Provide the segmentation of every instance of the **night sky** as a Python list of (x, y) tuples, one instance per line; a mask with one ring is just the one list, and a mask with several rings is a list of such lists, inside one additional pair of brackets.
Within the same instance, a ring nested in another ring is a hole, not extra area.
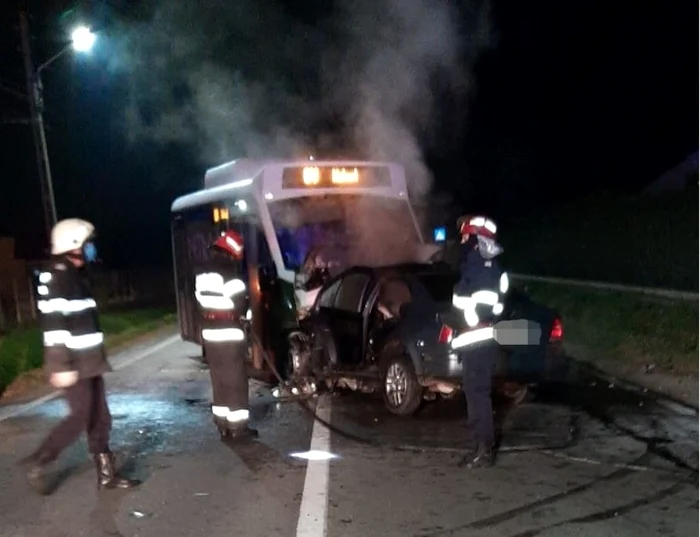
[[(197, 188), (206, 167), (268, 147), (279, 153), (290, 150), (289, 139), (316, 154), (346, 155), (367, 153), (354, 126), (365, 109), (353, 109), (334, 88), (374, 53), (371, 48), (345, 44), (360, 23), (342, 24), (335, 10), (339, 4), (368, 4), (325, 0), (209, 2), (206, 11), (192, 7), (159, 15), (157, 2), (81, 1), (29, 1), (34, 62), (40, 64), (66, 44), (72, 24), (87, 20), (101, 30), (97, 48), (87, 57), (68, 53), (44, 73), (47, 136), (59, 217), (77, 216), (91, 219), (98, 227), (103, 258), (113, 266), (163, 265), (170, 262), (168, 209), (174, 197)], [(425, 67), (425, 87), (392, 101), (392, 81), (377, 81), (378, 105), (409, 125), (434, 177), (433, 188), (451, 195), (466, 210), (486, 210), (503, 221), (601, 190), (635, 192), (698, 148), (698, 5), (692, 2), (491, 2), (484, 20), (484, 2), (432, 0), (436, 4), (449, 4), (460, 42), (443, 43), (439, 26), (411, 27), (421, 45), (401, 47), (404, 77), (415, 63)], [(31, 128), (20, 121), (28, 116), (15, 2), (3, 2), (0, 39), (0, 236), (17, 236), (19, 256), (41, 256), (44, 227)], [(211, 103), (229, 100), (240, 104), (211, 109)], [(435, 103), (422, 110), (427, 87)], [(379, 33), (368, 22), (367, 41)], [(244, 142), (240, 130), (256, 132)], [(416, 10), (413, 22), (428, 18)], [(436, 66), (428, 74), (425, 57)], [(368, 70), (377, 80), (383, 70)], [(414, 0), (399, 0), (408, 9)]]

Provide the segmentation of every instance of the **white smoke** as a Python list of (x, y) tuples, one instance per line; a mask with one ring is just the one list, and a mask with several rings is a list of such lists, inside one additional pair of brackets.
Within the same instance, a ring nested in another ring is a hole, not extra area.
[[(431, 183), (421, 147), (434, 139), (437, 99), (466, 95), (470, 88), (472, 63), (490, 39), (487, 5), (475, 1), (466, 15), (447, 0), (350, 0), (333, 2), (328, 14), (313, 24), (294, 18), (275, 0), (211, 0), (207, 2), (161, 0), (153, 3), (148, 21), (127, 24), (116, 32), (112, 67), (129, 78), (128, 105), (122, 117), (130, 140), (136, 144), (147, 139), (165, 144), (178, 143), (194, 148), (204, 164), (213, 165), (241, 156), (302, 156), (327, 147), (364, 158), (393, 160), (404, 163), (414, 195), (427, 194)], [(343, 127), (324, 128), (324, 119), (335, 118)]]
[[(113, 33), (111, 67), (116, 73), (125, 75), (128, 83), (128, 102), (122, 118), (130, 142), (152, 141), (163, 144), (179, 143), (191, 147), (205, 164), (211, 165), (242, 156), (256, 157), (295, 152), (307, 144), (293, 129), (306, 118), (309, 108), (300, 95), (289, 89), (286, 78), (297, 68), (308, 47), (298, 36), (309, 30), (305, 25), (288, 21), (274, 0), (246, 0), (234, 2), (215, 0), (206, 2), (162, 0), (158, 2), (151, 1), (151, 15), (147, 21), (126, 23)], [(286, 62), (287, 54), (294, 60)]]
[[(334, 96), (333, 101), (351, 113), (350, 126), (357, 145), (369, 158), (400, 161), (406, 168), (413, 196), (424, 196), (431, 187), (431, 176), (425, 164), (421, 147), (429, 142), (436, 129), (437, 101), (449, 93), (466, 95), (470, 88), (472, 61), (489, 40), (487, 12), (481, 7), (475, 16), (465, 19), (453, 2), (438, 0), (387, 0), (380, 2), (349, 0), (341, 4), (340, 17), (349, 48), (340, 52), (340, 70), (324, 69)], [(439, 79), (442, 91), (437, 89)]]

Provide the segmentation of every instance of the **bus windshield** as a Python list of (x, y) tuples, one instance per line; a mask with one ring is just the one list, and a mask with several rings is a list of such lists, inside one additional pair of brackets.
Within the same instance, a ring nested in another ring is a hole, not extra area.
[(320, 248), (322, 257), (326, 261), (334, 262), (344, 267), (355, 265), (377, 267), (419, 261), (421, 242), (406, 200), (368, 195), (340, 194), (321, 195), (269, 202), (268, 206), (285, 265), (288, 270), (299, 270), (310, 248)]

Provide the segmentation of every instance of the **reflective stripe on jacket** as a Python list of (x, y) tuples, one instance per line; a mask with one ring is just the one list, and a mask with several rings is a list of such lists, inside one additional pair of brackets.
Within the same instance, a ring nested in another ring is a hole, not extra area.
[(104, 346), (104, 335), (100, 328), (96, 303), (89, 290), (86, 280), (81, 271), (65, 258), (56, 257), (46, 269), (39, 272), (36, 281), (37, 306), (43, 341), (45, 366), (49, 372), (78, 371), (80, 378), (87, 378), (101, 375), (111, 370), (106, 358)]
[(202, 339), (206, 342), (218, 343), (236, 341), (243, 341), (245, 337), (241, 326), (239, 317), (247, 308), (245, 292), (247, 287), (242, 279), (235, 277), (226, 278), (219, 272), (213, 270), (198, 273), (195, 278), (195, 297), (200, 307), (201, 319), (201, 331)]

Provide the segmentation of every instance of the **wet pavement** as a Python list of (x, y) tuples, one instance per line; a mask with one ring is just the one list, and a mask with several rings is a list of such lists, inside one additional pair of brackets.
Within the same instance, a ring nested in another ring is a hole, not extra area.
[[(356, 536), (608, 536), (698, 536), (697, 412), (643, 392), (626, 390), (579, 371), (568, 384), (551, 385), (535, 391), (529, 401), (515, 409), (501, 404), (497, 417), (501, 434), (501, 452), (496, 468), (471, 472), (456, 467), (464, 440), (464, 404), (461, 398), (427, 404), (414, 418), (398, 418), (385, 411), (379, 398), (352, 394), (327, 395), (309, 402), (309, 407), (276, 401), (266, 386), (251, 380), (252, 413), (260, 434), (259, 440), (227, 445), (219, 440), (208, 413), (208, 373), (194, 358), (199, 348), (173, 339), (148, 352), (148, 348), (125, 353), (114, 360), (118, 370), (107, 377), (114, 423), (113, 447), (126, 467), (145, 482), (137, 490), (96, 493), (94, 473), (83, 441), (67, 451), (56, 465), (57, 490), (49, 497), (34, 496), (14, 462), (31, 451), (53, 424), (66, 412), (64, 403), (55, 398), (21, 408), (0, 408), (0, 535), (10, 537), (119, 536)], [(313, 418), (312, 410), (331, 425), (330, 430)]]

